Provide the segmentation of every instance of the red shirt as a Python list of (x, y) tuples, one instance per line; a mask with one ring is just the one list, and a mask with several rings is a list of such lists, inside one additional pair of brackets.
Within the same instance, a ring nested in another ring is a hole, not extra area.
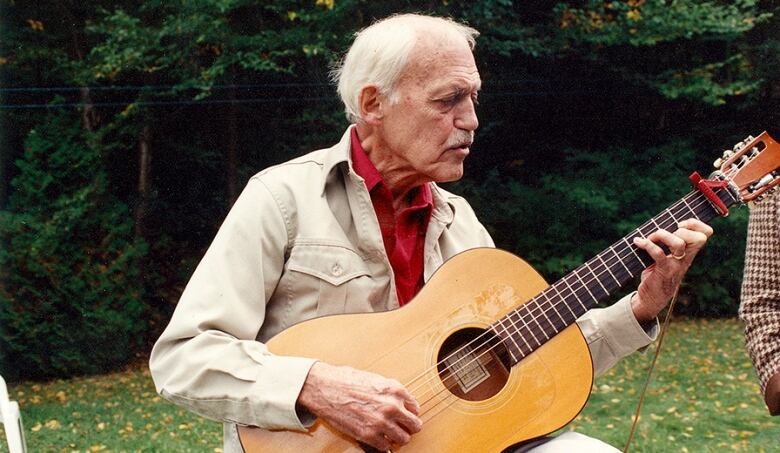
[(368, 157), (360, 142), (355, 127), (351, 133), (351, 151), (354, 171), (363, 178), (370, 195), (380, 228), (386, 252), (393, 270), (399, 304), (404, 306), (422, 287), (424, 282), (423, 278), (424, 262), (423, 258), (425, 235), (433, 208), (433, 200), (430, 185), (425, 184), (413, 190), (409, 206), (395, 213), (392, 195), (379, 172)]

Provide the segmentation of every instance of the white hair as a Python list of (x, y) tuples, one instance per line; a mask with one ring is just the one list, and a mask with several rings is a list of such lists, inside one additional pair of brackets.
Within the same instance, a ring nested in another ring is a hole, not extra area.
[(338, 92), (344, 104), (347, 117), (352, 124), (360, 121), (359, 96), (363, 87), (370, 84), (376, 86), (382, 94), (397, 102), (395, 87), (405, 68), (414, 47), (418, 40), (418, 32), (423, 32), (427, 37), (434, 33), (445, 42), (463, 40), (468, 44), (470, 49), (474, 50), (475, 38), (480, 34), (477, 30), (447, 18), (410, 14), (399, 14), (383, 19), (356, 33), (354, 42), (340, 63), (331, 73), (331, 77), (337, 84)]

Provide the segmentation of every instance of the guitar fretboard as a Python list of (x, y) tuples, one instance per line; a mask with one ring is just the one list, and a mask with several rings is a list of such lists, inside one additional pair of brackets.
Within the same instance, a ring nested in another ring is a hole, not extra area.
[[(659, 229), (675, 230), (678, 223), (686, 219), (695, 218), (706, 222), (719, 214), (707, 198), (698, 190), (689, 194), (556, 282), (541, 293), (494, 323), (490, 328), (503, 343), (512, 365), (517, 363), (575, 321), (598, 303), (604, 300), (641, 274), (654, 261), (647, 253), (632, 244), (635, 237), (645, 238)], [(719, 188), (714, 191), (727, 207), (737, 202), (730, 190)]]

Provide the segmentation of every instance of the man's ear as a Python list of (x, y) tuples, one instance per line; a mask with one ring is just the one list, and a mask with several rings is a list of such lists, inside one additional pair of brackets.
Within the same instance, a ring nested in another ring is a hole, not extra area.
[(366, 85), (361, 90), (358, 99), (358, 105), (360, 116), (365, 123), (374, 124), (381, 122), (383, 115), (383, 106), (386, 101), (387, 103), (387, 98), (381, 94), (378, 88), (374, 85)]

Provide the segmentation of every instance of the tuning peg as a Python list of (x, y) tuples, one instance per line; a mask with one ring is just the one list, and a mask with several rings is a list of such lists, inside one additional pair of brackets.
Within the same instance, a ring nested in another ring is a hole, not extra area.
[(742, 141), (737, 143), (733, 148), (733, 151), (736, 153), (740, 151), (748, 144), (754, 140), (753, 136), (749, 135), (747, 138)]
[(724, 161), (722, 158), (717, 158), (713, 163), (714, 168), (719, 169), (720, 169)]
[(766, 175), (762, 178), (755, 184), (751, 187), (751, 191), (754, 191), (760, 189), (760, 188), (765, 186), (772, 182), (774, 180), (774, 176), (771, 174), (767, 174), (769, 175)]

